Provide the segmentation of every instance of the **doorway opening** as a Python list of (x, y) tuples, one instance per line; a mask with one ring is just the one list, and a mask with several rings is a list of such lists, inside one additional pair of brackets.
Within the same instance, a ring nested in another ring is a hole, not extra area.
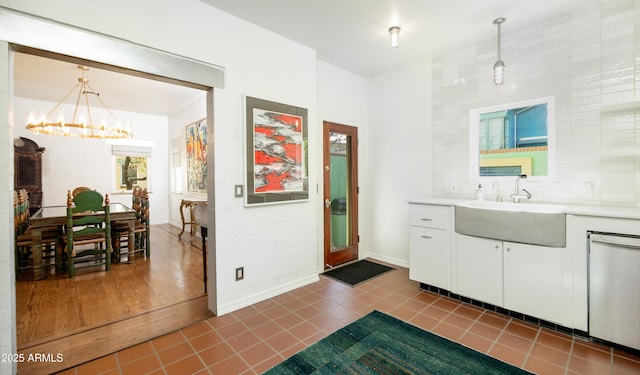
[[(121, 323), (128, 319), (152, 312), (156, 313), (173, 305), (189, 305), (199, 309), (189, 316), (185, 315), (175, 319), (177, 323), (184, 320), (188, 324), (211, 315), (202, 283), (203, 266), (186, 268), (179, 254), (195, 253), (189, 259), (199, 260), (202, 256), (200, 250), (178, 240), (176, 229), (166, 224), (152, 227), (150, 258), (141, 257), (119, 265), (119, 270), (112, 269), (106, 276), (101, 270), (89, 269), (87, 274), (69, 280), (66, 275), (49, 275), (46, 280), (27, 281), (19, 279), (16, 283), (16, 297), (17, 349), (21, 350), (65, 339), (71, 335), (83, 334), (115, 322)], [(124, 69), (104, 69), (103, 63), (64, 56), (49, 52), (42, 54), (37, 50), (12, 45), (13, 51), (9, 56), (13, 61), (12, 83), (15, 88), (20, 84), (19, 80), (35, 74), (23, 71), (24, 65), (28, 64), (35, 68), (41, 86), (35, 88), (51, 96), (33, 96), (14, 88), (15, 105), (25, 107), (39, 101), (46, 102), (47, 110), (64, 95), (55, 90), (68, 90), (69, 86), (59, 69), (75, 72), (74, 63), (92, 66), (91, 79), (117, 84), (129, 93), (137, 93), (146, 101), (161, 100), (158, 85), (171, 86), (174, 90), (172, 99), (186, 98), (185, 90), (194, 92), (202, 106), (199, 114), (193, 116), (199, 118), (205, 113), (207, 119), (212, 118), (211, 107), (207, 102), (212, 100), (212, 88), (177, 85), (176, 81), (154, 78), (149, 74), (140, 74)], [(49, 142), (65, 142), (71, 148), (52, 143), (44, 157), (49, 157), (50, 202), (57, 206), (65, 195), (56, 190), (73, 189), (79, 181), (65, 183), (65, 178), (83, 179), (84, 183), (104, 194), (109, 193), (112, 202), (122, 201), (127, 206), (131, 205), (131, 193), (114, 194), (114, 187), (103, 183), (99, 186), (91, 185), (112, 172), (113, 163), (87, 164), (93, 153), (103, 155), (95, 147), (99, 142), (87, 142), (78, 138), (72, 140), (53, 136), (43, 136)], [(123, 108), (111, 101), (125, 93), (107, 96), (110, 109), (135, 114), (135, 118), (152, 120), (158, 116), (170, 117), (166, 114), (155, 113), (143, 106)], [(77, 314), (73, 324), (51, 324), (67, 320), (68, 305), (75, 306), (88, 316)], [(170, 188), (157, 188), (171, 170), (156, 172), (156, 192), (170, 192)], [(14, 128), (13, 136), (34, 136), (19, 125)], [(174, 270), (176, 280), (160, 275), (159, 268)], [(156, 201), (155, 211), (159, 213), (158, 204), (168, 204), (164, 198)], [(163, 159), (169, 160), (169, 155), (157, 155), (157, 164)], [(208, 195), (214, 195), (213, 183), (209, 182)], [(178, 208), (175, 204), (161, 211), (169, 212)], [(96, 169), (93, 174), (84, 171), (83, 166)], [(65, 169), (67, 173), (61, 175), (50, 170)], [(209, 134), (213, 134), (213, 124), (208, 120)], [(104, 91), (105, 84), (96, 84), (96, 88)], [(49, 78), (54, 79), (49, 88), (45, 81)], [(109, 295), (116, 299), (100, 298), (101, 295)], [(16, 114), (16, 124), (23, 124)], [(173, 330), (182, 327), (165, 325)], [(81, 294), (88, 289), (96, 292)], [(21, 117), (27, 113), (20, 108)], [(167, 137), (171, 139), (171, 125)], [(172, 152), (167, 142), (167, 153)], [(54, 306), (55, 311), (44, 309)], [(128, 96), (129, 104), (135, 100)], [(150, 215), (154, 215), (153, 202)], [(126, 342), (127, 347), (136, 342)], [(213, 171), (212, 157), (209, 164)], [(193, 97), (185, 100), (193, 103)], [(141, 135), (133, 135), (139, 141)], [(210, 246), (210, 255), (215, 254)], [(67, 288), (62, 293), (58, 288)], [(154, 193), (152, 183), (150, 193)]]
[(358, 259), (358, 244), (359, 240), (358, 229), (358, 154), (357, 127), (345, 125), (324, 121), (323, 126), (323, 162), (324, 222), (324, 259), (325, 269)]

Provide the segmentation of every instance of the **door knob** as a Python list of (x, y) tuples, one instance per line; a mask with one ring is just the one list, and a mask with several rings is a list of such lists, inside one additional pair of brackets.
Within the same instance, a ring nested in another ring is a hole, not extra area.
[(330, 169), (331, 168), (327, 165), (324, 167), (325, 171), (329, 171)]
[(331, 201), (328, 199), (326, 199), (325, 202), (325, 207), (328, 208), (331, 206)]

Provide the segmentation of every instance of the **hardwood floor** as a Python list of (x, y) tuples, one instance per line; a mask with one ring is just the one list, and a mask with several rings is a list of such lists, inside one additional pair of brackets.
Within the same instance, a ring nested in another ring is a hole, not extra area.
[[(21, 273), (16, 284), (16, 298), (17, 342), (19, 353), (56, 353), (63, 349), (77, 359), (68, 358), (65, 354), (64, 366), (55, 371), (99, 357), (213, 316), (208, 310), (204, 293), (202, 255), (199, 241), (193, 246), (186, 240), (181, 241), (177, 239), (178, 228), (166, 224), (151, 227), (151, 257), (147, 259), (143, 254), (138, 254), (130, 261), (112, 265), (111, 272), (105, 272), (98, 267), (80, 270), (72, 280), (66, 275), (57, 275), (51, 270), (43, 280), (31, 281), (27, 273)], [(42, 373), (50, 373), (55, 369), (49, 368)], [(20, 366), (20, 371), (25, 371), (26, 367)], [(96, 349), (102, 352), (99, 356)]]

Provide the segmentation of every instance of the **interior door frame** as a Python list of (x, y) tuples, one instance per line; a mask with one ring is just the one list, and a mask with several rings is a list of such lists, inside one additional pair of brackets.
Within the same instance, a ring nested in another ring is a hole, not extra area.
[[(4, 60), (0, 67), (0, 71), (10, 79), (0, 81), (0, 91), (9, 92), (6, 96), (0, 95), (0, 123), (5, 122), (8, 126), (0, 125), (0, 131), (6, 128), (8, 135), (7, 139), (13, 139), (13, 117), (8, 109), (13, 107), (10, 102), (13, 91), (13, 51), (33, 54), (79, 64), (135, 75), (203, 90), (207, 92), (207, 123), (209, 134), (213, 134), (213, 102), (214, 88), (225, 88), (225, 69), (214, 65), (180, 56), (88, 30), (8, 9), (0, 6), (0, 59)], [(217, 300), (216, 265), (214, 173), (209, 173), (208, 190), (209, 244), (208, 259), (209, 263), (208, 308), (217, 315), (218, 307)], [(6, 319), (0, 320), (0, 324), (7, 324), (14, 334), (9, 343), (11, 351), (17, 353), (15, 330), (16, 322), (15, 309), (15, 295), (8, 302), (0, 304), (0, 309), (14, 305), (12, 314)], [(5, 276), (1, 280), (12, 286), (15, 281), (15, 272), (12, 263), (8, 261)], [(8, 181), (0, 177), (0, 182), (5, 182), (14, 190), (13, 176), (9, 176)], [(209, 166), (215, 166), (214, 152), (207, 154)], [(0, 219), (0, 223), (9, 223), (7, 215)], [(9, 165), (13, 165), (13, 151), (9, 156)], [(213, 140), (208, 141), (208, 147), (213, 151)], [(9, 241), (9, 248), (13, 248), (13, 234)], [(9, 205), (7, 212), (13, 212)], [(67, 42), (74, 39), (74, 43)]]
[[(358, 142), (357, 127), (335, 123), (328, 121), (323, 121), (323, 214), (324, 222), (323, 226), (324, 240), (324, 269), (353, 260), (357, 260), (359, 256), (358, 246), (359, 242), (358, 223), (358, 195), (359, 191), (358, 182)], [(335, 132), (349, 135), (349, 146), (350, 150), (349, 154), (350, 180), (350, 198), (352, 199), (347, 200), (350, 222), (350, 227), (351, 245), (342, 250), (332, 254), (331, 251), (331, 207), (324, 203), (330, 199), (330, 143), (329, 136), (331, 132)]]

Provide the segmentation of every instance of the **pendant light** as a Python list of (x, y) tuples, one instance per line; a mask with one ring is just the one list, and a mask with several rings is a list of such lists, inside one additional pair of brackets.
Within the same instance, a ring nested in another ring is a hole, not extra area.
[(494, 76), (494, 85), (502, 85), (504, 80), (504, 71), (505, 65), (501, 58), (501, 24), (505, 22), (507, 18), (501, 17), (494, 20), (492, 24), (497, 25), (498, 29), (498, 45), (497, 60), (493, 66)]

